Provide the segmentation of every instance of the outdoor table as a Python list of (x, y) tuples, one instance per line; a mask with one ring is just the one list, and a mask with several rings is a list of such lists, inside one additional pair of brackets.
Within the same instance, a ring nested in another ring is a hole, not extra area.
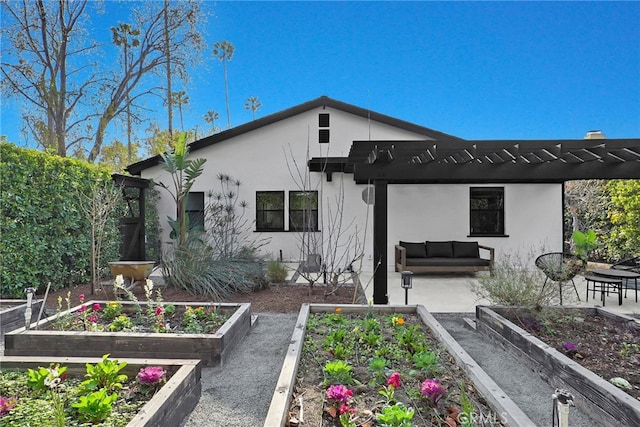
[(605, 294), (608, 295), (610, 290), (613, 289), (618, 293), (618, 299), (619, 305), (622, 305), (622, 279), (616, 278), (611, 278), (602, 276), (588, 275), (585, 278), (587, 284), (586, 299), (587, 303), (590, 289), (593, 293), (592, 297), (595, 298), (595, 292), (598, 291), (601, 293), (601, 299), (603, 307), (605, 306)]
[(638, 280), (640, 277), (640, 273), (635, 272), (626, 270), (612, 269), (594, 269), (587, 272), (592, 275), (622, 280), (625, 285), (625, 297), (626, 299), (629, 280), (634, 282), (635, 296), (635, 301), (638, 302)]

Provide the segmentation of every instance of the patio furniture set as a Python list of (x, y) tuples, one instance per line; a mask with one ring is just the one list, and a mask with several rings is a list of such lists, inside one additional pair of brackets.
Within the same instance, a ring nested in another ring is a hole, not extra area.
[[(585, 271), (585, 278), (587, 286), (586, 295), (586, 301), (589, 301), (589, 292), (594, 299), (597, 291), (604, 307), (606, 303), (606, 297), (611, 293), (618, 294), (618, 304), (622, 306), (623, 292), (626, 299), (628, 289), (633, 289), (635, 293), (635, 301), (638, 302), (638, 282), (640, 278), (640, 257), (634, 257), (614, 264), (609, 268), (594, 269)], [(585, 263), (574, 255), (557, 252), (540, 255), (535, 262), (536, 266), (544, 272), (546, 276), (544, 288), (549, 280), (559, 283), (560, 302), (562, 306), (562, 288), (571, 281), (579, 301), (580, 299), (573, 278), (585, 269)]]

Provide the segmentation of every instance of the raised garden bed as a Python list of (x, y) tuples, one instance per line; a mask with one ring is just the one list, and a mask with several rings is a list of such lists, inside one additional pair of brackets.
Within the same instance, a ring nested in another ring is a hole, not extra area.
[[(179, 427), (183, 421), (192, 411), (198, 403), (201, 393), (201, 364), (199, 360), (132, 359), (117, 359), (128, 364), (121, 372), (134, 379), (141, 367), (150, 366), (161, 366), (171, 375), (167, 381), (138, 412), (136, 416), (128, 423), (126, 427)], [(67, 375), (83, 375), (86, 371), (86, 363), (94, 364), (100, 362), (102, 358), (56, 357), (6, 357), (0, 357), (0, 365), (3, 370), (25, 370), (29, 368), (47, 367), (52, 363), (67, 367)]]
[[(386, 319), (403, 318), (395, 332), (401, 333), (404, 325), (413, 328), (409, 323), (416, 322), (419, 329), (435, 340), (438, 346), (445, 348), (440, 356), (460, 371), (451, 378), (448, 373), (443, 375), (448, 378), (447, 391), (455, 394), (460, 381), (464, 381), (467, 390), (473, 390), (473, 401), (482, 401), (494, 414), (470, 413), (477, 420), (483, 417), (491, 418), (492, 425), (529, 426), (534, 424), (480, 367), (423, 306), (379, 306), (357, 305), (316, 305), (302, 304), (295, 329), (282, 368), (264, 425), (266, 427), (292, 425), (296, 420), (291, 419), (292, 408), (299, 404), (298, 397), (306, 398), (305, 413), (309, 410), (317, 416), (331, 409), (329, 403), (323, 405), (324, 391), (318, 393), (302, 388), (298, 382), (298, 374), (302, 366), (310, 364), (325, 363), (323, 355), (323, 360), (307, 360), (308, 355), (315, 359), (314, 351), (304, 351), (303, 346), (308, 330), (308, 322), (318, 313), (323, 313), (349, 316), (356, 314), (363, 318), (367, 316), (374, 317), (379, 315)], [(356, 381), (353, 386), (353, 409), (369, 396), (363, 396), (363, 386), (358, 386)], [(397, 389), (398, 396), (412, 393), (404, 389), (404, 382), (415, 382), (417, 377), (411, 379), (410, 364), (410, 358), (404, 371), (402, 391)], [(375, 421), (375, 414), (358, 409), (358, 425), (365, 421), (362, 417), (369, 416), (368, 422), (370, 426), (381, 425)], [(315, 418), (309, 421), (311, 414), (306, 414), (304, 425), (309, 422), (316, 426)], [(354, 372), (366, 370), (366, 367), (355, 367)], [(321, 410), (311, 408), (316, 406), (325, 407)], [(320, 402), (314, 405), (310, 399)], [(373, 411), (380, 409), (377, 404)], [(415, 424), (417, 425), (442, 425), (430, 424)], [(350, 334), (360, 333), (353, 330)], [(313, 322), (317, 324), (318, 320), (314, 318)], [(379, 392), (375, 388), (374, 395)], [(439, 421), (444, 422), (444, 416)], [(382, 399), (378, 394), (377, 400)], [(452, 419), (456, 417), (452, 412)]]
[[(184, 333), (180, 334), (171, 333), (103, 332), (52, 330), (56, 319), (67, 314), (77, 312), (81, 305), (49, 317), (40, 323), (36, 331), (34, 323), (29, 331), (23, 327), (5, 335), (5, 356), (101, 357), (104, 353), (116, 358), (200, 359), (204, 366), (216, 366), (224, 364), (226, 358), (231, 351), (243, 338), (250, 329), (252, 324), (251, 304), (242, 303), (225, 303), (215, 304), (197, 303), (198, 307), (209, 307), (232, 312), (231, 316), (215, 333), (205, 334)], [(182, 302), (171, 302), (178, 310), (195, 304)], [(96, 303), (106, 307), (107, 301), (88, 301), (84, 306), (91, 306)], [(123, 302), (124, 306), (132, 303)]]
[[(567, 389), (574, 397), (575, 403), (580, 409), (605, 425), (615, 425), (636, 426), (640, 425), (640, 402), (608, 381), (609, 378), (604, 379), (566, 355), (505, 318), (512, 315), (515, 309), (511, 307), (496, 307), (476, 306), (476, 324), (479, 331), (502, 346), (527, 363), (546, 381), (553, 387)], [(624, 328), (631, 326), (639, 329), (640, 323), (629, 316), (619, 315), (600, 307), (582, 307), (570, 308), (564, 307), (557, 310), (575, 310), (578, 317), (597, 316), (610, 320)], [(608, 357), (605, 355), (592, 355), (588, 357)], [(559, 327), (558, 323), (551, 326)], [(526, 314), (521, 311), (520, 316)]]
[[(0, 302), (0, 338), (6, 333), (15, 329), (25, 326), (25, 312), (27, 307), (26, 300), (14, 299), (2, 299)], [(31, 316), (32, 322), (36, 320), (43, 302), (34, 298), (32, 301), (32, 318)]]

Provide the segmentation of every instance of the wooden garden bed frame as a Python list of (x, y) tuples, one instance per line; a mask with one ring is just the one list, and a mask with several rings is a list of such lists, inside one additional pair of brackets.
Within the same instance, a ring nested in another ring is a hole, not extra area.
[[(221, 303), (217, 304), (184, 302), (171, 302), (176, 308), (189, 306), (196, 307), (216, 306), (223, 310), (234, 310), (233, 315), (213, 334), (140, 333), (124, 332), (96, 332), (43, 330), (56, 320), (58, 315), (51, 316), (40, 322), (36, 331), (34, 322), (29, 330), (24, 327), (5, 334), (5, 355), (10, 356), (90, 357), (101, 357), (104, 353), (116, 358), (126, 358), (199, 359), (207, 367), (223, 365), (229, 353), (244, 337), (251, 328), (253, 320), (250, 303)], [(109, 301), (90, 301), (84, 304), (90, 306), (97, 302), (105, 306)], [(59, 314), (60, 315), (76, 311), (82, 306), (78, 306)], [(123, 306), (133, 304), (129, 302), (122, 302)]]
[(456, 361), (473, 383), (477, 390), (486, 400), (488, 405), (497, 413), (506, 420), (507, 425), (528, 427), (535, 424), (526, 415), (500, 388), (453, 338), (437, 320), (421, 305), (402, 306), (310, 304), (303, 304), (300, 311), (292, 337), (276, 386), (264, 425), (264, 427), (282, 427), (286, 424), (292, 396), (302, 352), (306, 329), (306, 324), (310, 313), (328, 313), (335, 312), (336, 308), (341, 308), (343, 313), (365, 313), (372, 310), (377, 313), (383, 313), (414, 314), (418, 315), (431, 332), (441, 343)]
[[(498, 307), (476, 306), (476, 326), (479, 331), (533, 367), (545, 381), (553, 387), (567, 389), (574, 397), (574, 403), (585, 413), (606, 425), (617, 425), (636, 426), (640, 425), (640, 402), (607, 381), (508, 320), (500, 314), (514, 307)], [(581, 315), (598, 315), (623, 323), (632, 322), (640, 326), (640, 322), (628, 316), (617, 314), (600, 307), (586, 307), (574, 307), (580, 309)]]

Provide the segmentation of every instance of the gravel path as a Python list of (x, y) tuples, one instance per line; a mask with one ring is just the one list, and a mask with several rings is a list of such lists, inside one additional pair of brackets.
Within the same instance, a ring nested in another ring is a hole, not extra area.
[(294, 328), (299, 313), (259, 313), (257, 322), (252, 329), (233, 351), (223, 367), (202, 368), (202, 395), (198, 404), (187, 420), (183, 423), (183, 427), (261, 427), (264, 423), (275, 387)]
[[(224, 367), (202, 369), (202, 396), (196, 408), (181, 427), (259, 427), (263, 425), (275, 386), (294, 327), (298, 314), (261, 313), (255, 326), (233, 352)], [(459, 343), (529, 417), (537, 426), (551, 426), (552, 397), (554, 390), (531, 369), (521, 363), (505, 350), (489, 341), (479, 333), (464, 326), (463, 317), (472, 317), (472, 314), (433, 314), (436, 318)], [(570, 427), (597, 427), (598, 423), (575, 408), (570, 411)]]

